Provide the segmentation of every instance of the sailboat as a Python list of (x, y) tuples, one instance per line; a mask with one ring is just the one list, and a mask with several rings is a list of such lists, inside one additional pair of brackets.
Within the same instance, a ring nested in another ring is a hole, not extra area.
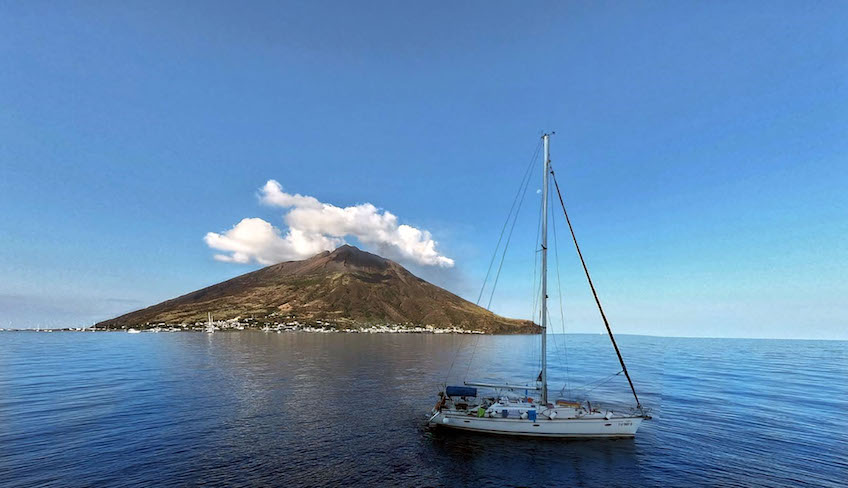
[(205, 327), (204, 331), (208, 333), (214, 333), (216, 329), (216, 328), (212, 319), (212, 315), (211, 312), (208, 312), (208, 319), (206, 327)]
[[(575, 236), (552, 169), (549, 151), (551, 134), (546, 133), (541, 137), (544, 150), (542, 198), (541, 253), (541, 373), (533, 384), (465, 382), (457, 387), (444, 385), (428, 423), (435, 427), (494, 434), (557, 438), (607, 438), (634, 437), (643, 420), (651, 419), (649, 410), (642, 405), (602, 308)], [(547, 364), (547, 328), (548, 324), (547, 305), (548, 199), (549, 181), (552, 177), (579, 257), (614, 349), (635, 400), (635, 406), (622, 411), (599, 408), (597, 404), (551, 398), (548, 387)], [(493, 395), (478, 394), (481, 390), (494, 391)]]

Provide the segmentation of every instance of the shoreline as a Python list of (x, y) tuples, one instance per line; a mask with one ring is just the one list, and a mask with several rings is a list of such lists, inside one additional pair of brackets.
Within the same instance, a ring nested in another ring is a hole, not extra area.
[(461, 334), (498, 335), (479, 330), (471, 330), (454, 327), (416, 326), (393, 325), (379, 325), (352, 327), (338, 327), (333, 324), (320, 322), (313, 325), (296, 323), (278, 324), (260, 326), (228, 321), (224, 322), (185, 324), (148, 324), (132, 327), (110, 328), (92, 326), (86, 327), (53, 328), (47, 329), (0, 329), (0, 332), (38, 332), (42, 333), (63, 332), (122, 332), (126, 333), (195, 332), (203, 333), (251, 331), (269, 333), (297, 332), (318, 333), (357, 333), (372, 334), (376, 333), (405, 334)]

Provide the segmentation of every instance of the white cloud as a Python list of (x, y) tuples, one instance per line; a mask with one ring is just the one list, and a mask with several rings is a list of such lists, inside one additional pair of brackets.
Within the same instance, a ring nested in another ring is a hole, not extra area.
[(316, 198), (308, 196), (303, 196), (299, 194), (290, 195), (282, 191), (281, 185), (275, 180), (269, 180), (260, 190), (260, 199), (262, 203), (272, 206), (287, 207), (321, 208), (322, 204)]
[(332, 250), (345, 242), (343, 237), (354, 236), (364, 245), (373, 247), (396, 258), (421, 265), (449, 268), (454, 266), (453, 260), (440, 254), (430, 232), (404, 224), (399, 224), (396, 216), (369, 203), (346, 207), (341, 207), (321, 202), (314, 197), (285, 193), (278, 181), (270, 180), (260, 190), (260, 201), (267, 205), (290, 209), (283, 218), (289, 230), (284, 234), (270, 223), (258, 218), (246, 218), (223, 234), (209, 232), (204, 239), (209, 247), (227, 253), (215, 255), (215, 259), (229, 262), (270, 264), (282, 261), (304, 259), (325, 250)]
[(322, 235), (307, 234), (298, 229), (292, 229), (283, 237), (281, 231), (265, 220), (258, 218), (244, 218), (230, 230), (222, 234), (211, 232), (207, 233), (204, 239), (207, 245), (212, 248), (229, 254), (216, 254), (214, 258), (220, 261), (242, 263), (256, 262), (267, 265), (283, 261), (298, 260), (318, 253), (325, 250), (334, 249), (344, 243), (343, 239), (327, 237)]

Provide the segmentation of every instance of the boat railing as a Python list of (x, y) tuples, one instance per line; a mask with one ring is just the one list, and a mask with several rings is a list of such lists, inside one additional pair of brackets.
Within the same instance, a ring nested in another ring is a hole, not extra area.
[(487, 388), (501, 389), (520, 390), (529, 390), (538, 391), (542, 389), (542, 387), (538, 385), (521, 385), (499, 384), (476, 383), (472, 382), (464, 382), (464, 385), (469, 386)]

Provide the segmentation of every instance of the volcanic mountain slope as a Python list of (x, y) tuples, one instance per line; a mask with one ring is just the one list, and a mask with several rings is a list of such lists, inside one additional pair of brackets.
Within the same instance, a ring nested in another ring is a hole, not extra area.
[(306, 260), (279, 263), (182, 296), (97, 324), (96, 328), (117, 328), (136, 327), (163, 322), (169, 324), (203, 322), (211, 311), (216, 320), (251, 317), (266, 319), (292, 317), (300, 321), (328, 320), (343, 327), (382, 323), (428, 325), (486, 331), (490, 333), (538, 333), (541, 328), (529, 321), (504, 318), (417, 277), (395, 262), (345, 244), (332, 252), (326, 251)]

